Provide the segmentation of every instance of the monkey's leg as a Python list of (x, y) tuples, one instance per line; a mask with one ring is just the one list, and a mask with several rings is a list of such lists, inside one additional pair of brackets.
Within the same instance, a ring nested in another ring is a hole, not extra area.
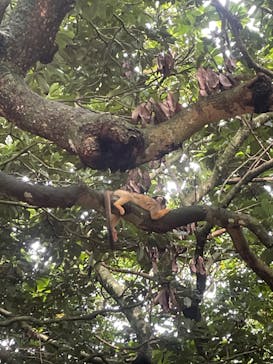
[(128, 202), (128, 198), (122, 197), (121, 196), (118, 200), (113, 203), (113, 204), (119, 211), (120, 215), (124, 215), (125, 213), (125, 211), (123, 207), (122, 206), (126, 203)]

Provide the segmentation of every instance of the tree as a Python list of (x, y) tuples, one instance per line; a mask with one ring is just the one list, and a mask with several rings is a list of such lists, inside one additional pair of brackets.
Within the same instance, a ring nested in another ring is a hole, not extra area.
[[(195, 1), (141, 1), (134, 3), (124, 1), (40, 0), (0, 0), (0, 76), (1, 150), (0, 195), (1, 253), (0, 362), (7, 363), (192, 363), (271, 363), (273, 358), (271, 324), (273, 314), (270, 299), (273, 290), (272, 249), (272, 119), (273, 113), (272, 80), (272, 5), (270, 1), (229, 3), (224, 6), (217, 0), (210, 3)], [(125, 205), (124, 222), (118, 228), (119, 237), (112, 250), (109, 245), (105, 220), (104, 191), (119, 188), (132, 192), (167, 195), (171, 211), (159, 220), (151, 220), (149, 212), (130, 202)]]

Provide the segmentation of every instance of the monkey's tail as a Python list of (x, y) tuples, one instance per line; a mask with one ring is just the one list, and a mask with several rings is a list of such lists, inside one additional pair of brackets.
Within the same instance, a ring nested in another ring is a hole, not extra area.
[(104, 204), (106, 217), (106, 221), (108, 233), (108, 238), (110, 246), (110, 247), (113, 251), (114, 247), (114, 241), (113, 232), (113, 228), (111, 225), (111, 200), (112, 192), (108, 190), (105, 190), (104, 193)]

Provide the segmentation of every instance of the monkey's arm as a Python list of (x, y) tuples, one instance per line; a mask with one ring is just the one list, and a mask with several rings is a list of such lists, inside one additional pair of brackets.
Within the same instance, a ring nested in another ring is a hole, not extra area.
[(150, 212), (151, 219), (156, 220), (157, 220), (161, 218), (167, 214), (170, 210), (169, 208), (163, 208), (159, 210), (158, 209), (154, 210), (156, 209), (151, 209)]

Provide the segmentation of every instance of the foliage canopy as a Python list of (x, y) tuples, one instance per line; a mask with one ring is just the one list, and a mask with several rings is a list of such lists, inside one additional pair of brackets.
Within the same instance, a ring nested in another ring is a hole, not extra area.
[[(193, 1), (57, 0), (20, 0), (16, 1), (0, 0), (0, 115), (0, 133), (1, 171), (29, 184), (64, 187), (83, 183), (93, 190), (114, 190), (122, 186), (132, 191), (167, 196), (170, 209), (193, 205), (220, 207), (252, 216), (243, 229), (244, 238), (232, 226), (202, 221), (194, 228), (189, 226), (162, 234), (144, 231), (126, 221), (119, 226), (119, 240), (110, 251), (103, 209), (88, 209), (73, 203), (68, 208), (36, 206), (7, 192), (4, 185), (0, 192), (0, 280), (0, 363), (149, 363), (171, 364), (178, 363), (273, 363), (272, 334), (272, 263), (273, 183), (272, 93), (259, 90), (258, 101), (250, 94), (256, 73), (268, 83), (273, 71), (273, 0), (250, 1), (228, 1), (223, 5), (217, 1)], [(248, 247), (271, 279), (271, 286), (257, 271), (261, 266), (252, 266), (247, 252)], [(174, 128), (184, 122), (184, 135)], [(204, 257), (204, 265), (198, 262), (199, 257)]]

